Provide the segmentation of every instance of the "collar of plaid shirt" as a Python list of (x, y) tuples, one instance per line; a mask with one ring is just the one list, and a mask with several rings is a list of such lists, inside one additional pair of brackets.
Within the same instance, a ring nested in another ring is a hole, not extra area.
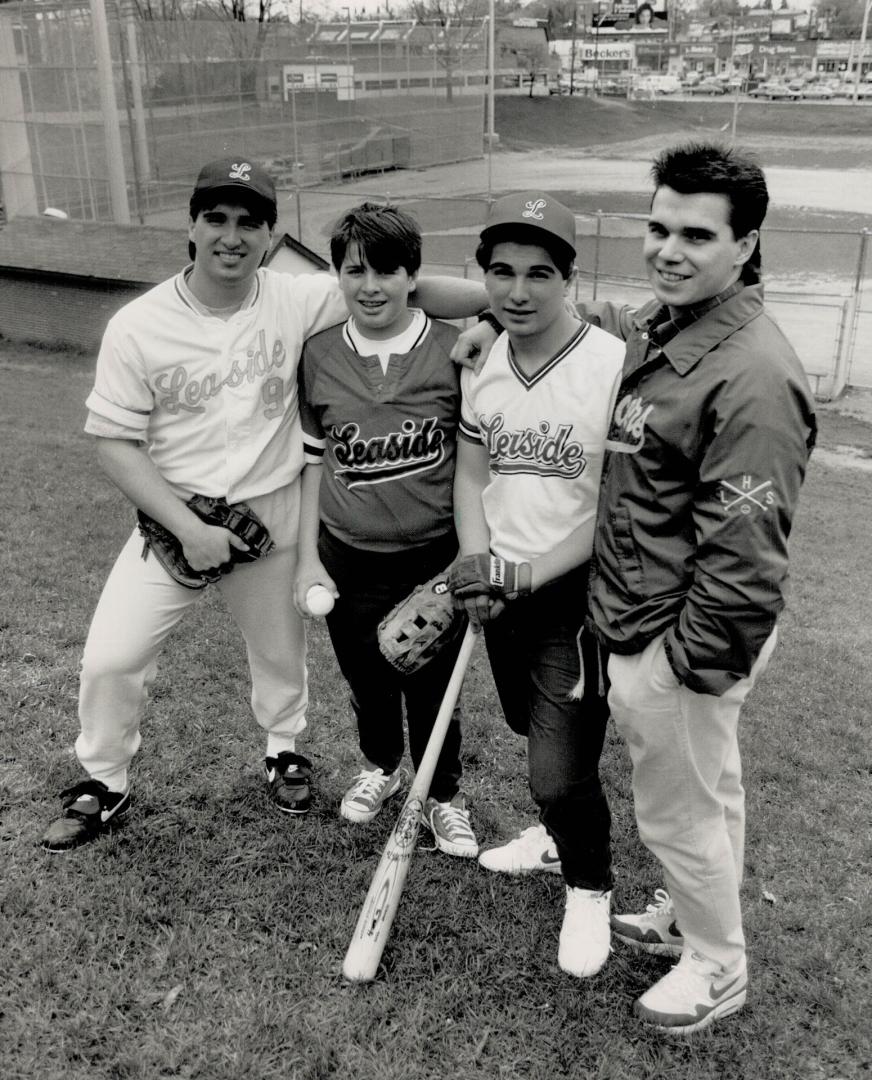
[(677, 334), (697, 321), (709, 312), (740, 292), (745, 286), (743, 281), (739, 280), (715, 296), (694, 307), (683, 309), (675, 316), (670, 315), (669, 307), (663, 305), (654, 312), (648, 324), (648, 336), (652, 344), (661, 348), (674, 338)]

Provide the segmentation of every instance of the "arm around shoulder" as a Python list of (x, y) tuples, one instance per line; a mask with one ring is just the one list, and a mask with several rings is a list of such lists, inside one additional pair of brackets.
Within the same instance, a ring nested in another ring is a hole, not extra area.
[(410, 294), (410, 303), (421, 308), (431, 317), (445, 319), (461, 319), (474, 317), (487, 308), (488, 302), (486, 290), (482, 284), (463, 278), (444, 275), (423, 275), (418, 278), (415, 292)]

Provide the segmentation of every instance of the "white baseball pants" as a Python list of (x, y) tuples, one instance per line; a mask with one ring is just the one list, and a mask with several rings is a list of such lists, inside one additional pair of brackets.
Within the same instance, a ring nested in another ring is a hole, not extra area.
[[(206, 591), (181, 587), (165, 571), (151, 552), (143, 561), (143, 538), (135, 530), (119, 555), (102, 592), (90, 628), (83, 655), (79, 699), (81, 731), (75, 745), (79, 761), (92, 778), (102, 781), (112, 791), (124, 791), (128, 784), (128, 767), (141, 742), (140, 727), (162, 644), (190, 606)], [(269, 529), (277, 549), (260, 561), (239, 566), (217, 584), (246, 642), (252, 682), (251, 704), (257, 723), (268, 732), (266, 753), (271, 756), (295, 748), (295, 736), (306, 727), (307, 690), (304, 623), (293, 606), (293, 583), (296, 564), (299, 515), (299, 481), (278, 491), (246, 501)]]
[(738, 740), (738, 724), (741, 705), (770, 660), (778, 633), (773, 629), (749, 675), (720, 696), (694, 693), (679, 683), (668, 662), (660, 635), (643, 652), (629, 656), (611, 655), (608, 663), (610, 711), (618, 730), (626, 742), (632, 762), (634, 806), (640, 838), (662, 864), (667, 888), (675, 906), (676, 920), (687, 947), (730, 969), (744, 959), (745, 947), (739, 892), (743, 873), (745, 822), (745, 805)]

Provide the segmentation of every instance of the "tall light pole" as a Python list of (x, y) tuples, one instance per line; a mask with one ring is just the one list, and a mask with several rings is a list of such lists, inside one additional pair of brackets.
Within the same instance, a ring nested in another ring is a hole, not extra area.
[(107, 17), (103, 0), (91, 0), (92, 27), (95, 47), (98, 87), (104, 127), (108, 183), (113, 219), (118, 224), (130, 224), (131, 220), (127, 195), (126, 181), (109, 40)]
[(495, 128), (495, 0), (489, 0), (488, 11), (488, 27), (487, 50), (488, 77), (487, 120), (488, 187), (488, 201), (491, 197), (492, 187), (492, 159), (496, 137)]
[(866, 0), (864, 9), (859, 46), (857, 63), (854, 80), (853, 103), (857, 104), (859, 93), (859, 85), (861, 77), (862, 67), (868, 28), (870, 9), (872, 9), (872, 0)]
[(599, 35), (601, 31), (601, 6), (599, 0), (595, 4), (597, 19), (596, 37), (594, 43), (594, 94), (598, 97), (599, 87), (599, 78), (598, 53)]
[(349, 102), (353, 100), (353, 81), (351, 51), (351, 10), (350, 6), (344, 6), (343, 9), (346, 13), (346, 21), (347, 23), (346, 36), (347, 93)]

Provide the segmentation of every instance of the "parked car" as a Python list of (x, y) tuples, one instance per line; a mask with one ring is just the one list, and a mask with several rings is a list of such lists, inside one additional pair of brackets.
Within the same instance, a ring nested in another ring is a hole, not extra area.
[[(835, 82), (830, 83), (834, 96), (853, 100), (855, 86), (853, 78), (842, 81)], [(862, 80), (857, 87), (859, 99), (867, 99), (872, 98), (872, 84)]]
[(833, 87), (826, 83), (820, 82), (809, 82), (800, 90), (800, 97), (804, 100), (830, 100), (836, 95)]
[(778, 100), (798, 100), (800, 96), (800, 91), (790, 89), (787, 84), (771, 81), (760, 84), (749, 92), (749, 96), (753, 97), (766, 99), (771, 101)]
[(600, 79), (597, 83), (598, 94), (610, 96), (624, 96), (627, 92), (627, 85), (616, 80), (612, 79)]
[(681, 89), (681, 84), (677, 76), (662, 74), (652, 74), (638, 77), (633, 84), (633, 91), (640, 95), (670, 94), (677, 92)]
[(727, 91), (726, 85), (720, 80), (713, 78), (705, 78), (695, 85), (687, 87), (687, 92), (694, 95), (704, 95), (715, 96), (724, 95)]

